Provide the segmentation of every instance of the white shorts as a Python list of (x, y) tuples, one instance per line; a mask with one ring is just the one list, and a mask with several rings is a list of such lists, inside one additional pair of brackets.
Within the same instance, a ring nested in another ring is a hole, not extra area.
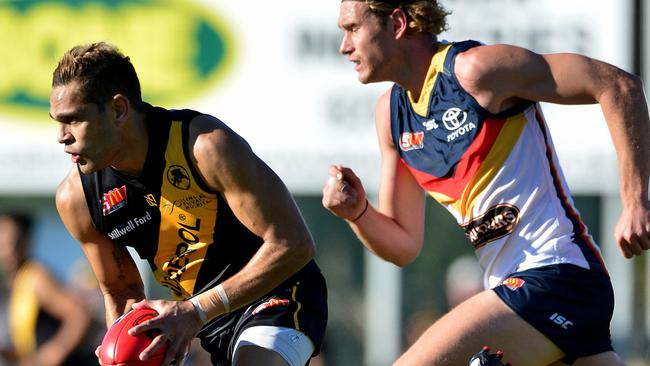
[(233, 364), (235, 364), (238, 356), (239, 349), (244, 346), (259, 346), (273, 351), (277, 353), (291, 366), (305, 366), (313, 353), (315, 348), (311, 340), (303, 333), (295, 329), (283, 327), (271, 326), (255, 326), (246, 329), (242, 332), (237, 341), (233, 353)]

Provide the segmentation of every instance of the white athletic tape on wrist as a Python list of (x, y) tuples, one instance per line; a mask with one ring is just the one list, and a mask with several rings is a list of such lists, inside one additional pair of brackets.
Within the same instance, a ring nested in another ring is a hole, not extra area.
[(202, 324), (203, 324), (207, 323), (208, 319), (207, 313), (206, 312), (201, 305), (198, 299), (199, 298), (194, 297), (189, 299), (197, 313)]
[(224, 312), (226, 313), (230, 312), (230, 305), (228, 297), (221, 283), (215, 287), (215, 289), (224, 307)]

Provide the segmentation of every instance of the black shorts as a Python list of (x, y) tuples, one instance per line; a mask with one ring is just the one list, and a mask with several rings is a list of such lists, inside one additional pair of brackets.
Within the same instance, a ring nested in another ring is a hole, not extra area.
[(512, 274), (509, 278), (503, 281), (501, 285), (493, 289), (499, 297), (521, 317), (547, 337), (565, 353), (564, 363), (573, 364), (577, 358), (593, 355), (613, 350), (611, 340), (609, 327), (614, 307), (614, 294), (609, 276), (600, 270), (590, 270), (569, 264), (560, 264), (536, 268)]
[(307, 335), (315, 346), (314, 355), (319, 353), (328, 317), (327, 300), (327, 293), (325, 281), (320, 271), (303, 270), (266, 295), (249, 305), (217, 318), (212, 321), (203, 328), (198, 335), (201, 340), (202, 347), (211, 354), (211, 360), (214, 365), (230, 365), (235, 345), (238, 338), (245, 329), (256, 326), (275, 326), (296, 329)]

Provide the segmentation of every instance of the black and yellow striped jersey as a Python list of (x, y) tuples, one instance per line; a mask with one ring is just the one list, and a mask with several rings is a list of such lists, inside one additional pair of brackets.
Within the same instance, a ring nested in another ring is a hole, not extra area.
[[(109, 167), (91, 174), (80, 174), (85, 196), (94, 223), (98, 230), (119, 244), (132, 247), (136, 250), (140, 257), (147, 260), (158, 282), (170, 289), (177, 300), (185, 299), (216, 285), (239, 271), (259, 249), (263, 241), (239, 222), (221, 194), (210, 189), (201, 178), (190, 158), (188, 144), (189, 122), (201, 113), (190, 110), (168, 110), (147, 105), (147, 123), (149, 142), (146, 161), (140, 177), (128, 176)], [(313, 261), (301, 271), (320, 271)]]

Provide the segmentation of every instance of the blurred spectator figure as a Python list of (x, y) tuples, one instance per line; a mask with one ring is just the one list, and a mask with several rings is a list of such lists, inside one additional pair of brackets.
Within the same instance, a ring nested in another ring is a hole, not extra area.
[(51, 366), (66, 365), (66, 360), (81, 342), (89, 323), (89, 318), (80, 301), (59, 284), (55, 278), (45, 267), (29, 257), (30, 249), (31, 219), (26, 215), (15, 213), (0, 213), (0, 268), (3, 272), (1, 288), (4, 293), (0, 302), (0, 324), (6, 325), (0, 332), (0, 337), (9, 339), (0, 339), (0, 355), (6, 363), (21, 366)]
[(442, 315), (435, 310), (436, 306), (432, 303), (431, 306), (425, 306), (418, 310), (417, 310), (410, 314), (406, 320), (404, 337), (405, 337), (404, 351), (410, 347), (424, 332), (429, 327)]
[(70, 356), (68, 364), (81, 365), (97, 365), (97, 357), (95, 353), (96, 348), (101, 342), (107, 330), (105, 317), (103, 297), (96, 278), (88, 262), (85, 258), (80, 258), (72, 265), (68, 285), (69, 291), (79, 300), (90, 316), (90, 324), (85, 336), (82, 341), (77, 347), (75, 352)]
[(468, 254), (459, 257), (452, 261), (446, 271), (446, 282), (445, 286), (448, 305), (449, 310), (469, 298), (483, 290), (483, 272), (480, 267), (476, 258), (473, 254)]
[[(466, 254), (455, 259), (448, 265), (445, 275), (445, 294), (446, 294), (448, 310), (450, 310), (467, 299), (482, 291), (483, 287), (482, 279), (483, 273), (474, 254)], [(405, 327), (405, 350), (409, 348), (435, 321), (443, 315), (437, 311), (437, 304), (429, 304), (407, 316)]]
[(2, 273), (2, 269), (0, 266), (0, 366), (10, 366), (8, 360), (13, 358), (13, 348), (9, 331), (8, 317), (4, 316), (7, 312), (8, 306), (9, 290), (5, 284), (4, 274)]

